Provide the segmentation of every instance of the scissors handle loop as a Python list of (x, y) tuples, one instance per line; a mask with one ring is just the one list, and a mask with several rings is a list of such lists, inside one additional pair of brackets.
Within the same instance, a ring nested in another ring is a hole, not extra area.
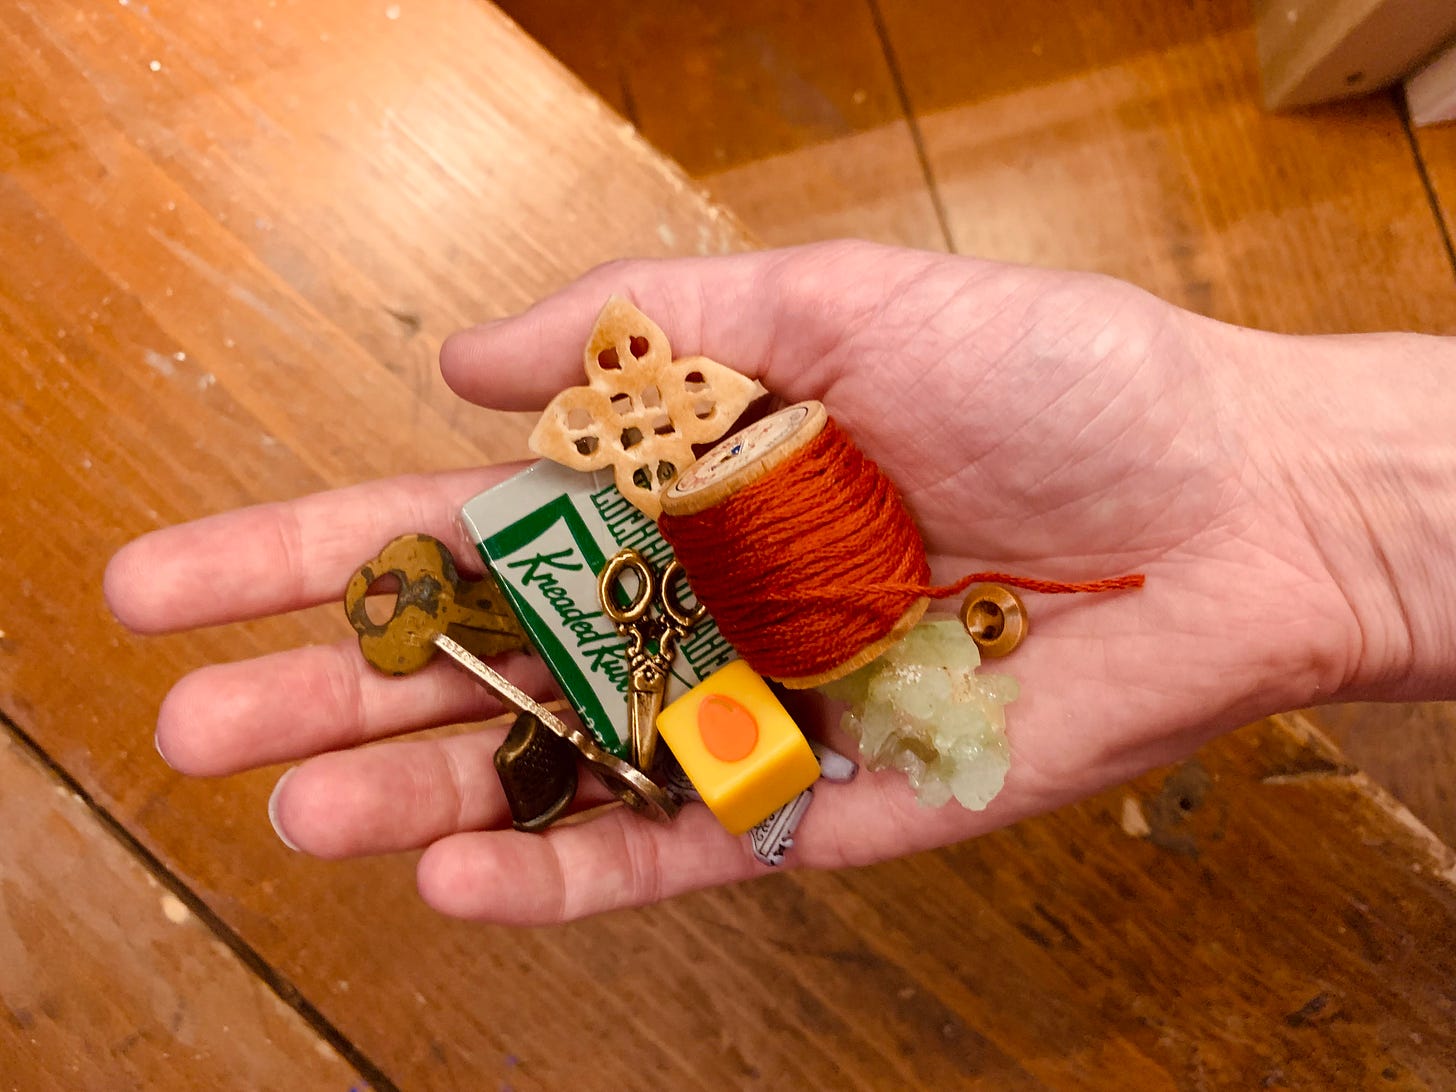
[[(651, 566), (639, 552), (629, 548), (619, 552), (609, 559), (599, 576), (600, 599), (604, 610), (612, 621), (620, 625), (636, 625), (647, 616), (659, 590), (658, 580)], [(637, 588), (631, 593), (628, 603), (624, 606), (618, 601), (617, 590), (626, 588), (622, 577), (630, 571), (637, 577)]]
[(664, 570), (661, 576), (660, 597), (661, 606), (671, 625), (681, 633), (686, 633), (694, 628), (707, 614), (706, 606), (699, 604), (690, 610), (683, 604), (681, 591), (685, 583), (685, 570), (675, 557)]

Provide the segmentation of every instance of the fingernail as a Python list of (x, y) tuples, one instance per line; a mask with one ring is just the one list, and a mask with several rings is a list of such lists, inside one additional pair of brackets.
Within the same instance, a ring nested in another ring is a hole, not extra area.
[(172, 763), (162, 748), (160, 740), (160, 735), (154, 732), (154, 746), (160, 758), (171, 768)]
[(297, 771), (296, 767), (285, 772), (279, 779), (268, 801), (267, 812), (270, 823), (280, 841), (291, 850), (300, 853), (300, 847), (290, 839), (281, 826), (278, 815), (277, 808), (281, 792), (288, 779)]

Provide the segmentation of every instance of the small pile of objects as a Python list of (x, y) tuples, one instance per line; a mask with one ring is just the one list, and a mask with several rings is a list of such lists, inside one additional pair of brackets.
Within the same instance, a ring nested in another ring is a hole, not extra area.
[[(732, 834), (747, 834), (764, 864), (780, 864), (820, 780), (847, 781), (857, 772), (854, 761), (805, 736), (780, 700), (780, 689), (815, 689), (850, 706), (842, 721), (872, 769), (894, 768), (907, 774), (922, 804), (983, 808), (999, 791), (1009, 765), (1003, 706), (1018, 695), (1013, 679), (976, 673), (981, 656), (1010, 653), (1026, 634), (1026, 612), (1010, 587), (982, 581), (932, 588), (923, 543), (898, 492), (814, 401), (792, 405), (728, 433), (765, 391), (757, 382), (702, 356), (674, 360), (664, 333), (634, 306), (614, 296), (600, 315), (584, 352), (588, 385), (564, 391), (548, 406), (530, 441), (543, 460), (464, 504), (460, 518), (489, 570), (480, 581), (464, 580), (444, 544), (424, 535), (403, 536), (355, 572), (344, 603), (367, 661), (386, 674), (407, 675), (442, 650), (518, 714), (494, 760), (516, 828), (542, 831), (570, 811), (581, 766), (600, 779), (623, 804), (652, 819), (669, 821), (687, 801), (701, 800)], [(526, 695), (486, 661), (522, 649), (540, 655), (572, 709), (559, 715)], [(924, 621), (929, 602), (969, 586), (959, 621)], [(392, 617), (376, 623), (364, 603), (391, 576), (398, 590)], [(693, 447), (718, 442), (699, 459)]]

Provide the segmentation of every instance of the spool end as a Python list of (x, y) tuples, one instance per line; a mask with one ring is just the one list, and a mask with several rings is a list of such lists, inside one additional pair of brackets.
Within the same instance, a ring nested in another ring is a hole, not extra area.
[(789, 689), (808, 689), (821, 686), (844, 677), (873, 661), (906, 636), (925, 614), (930, 604), (929, 598), (921, 598), (911, 605), (884, 637), (862, 649), (849, 659), (823, 672), (814, 675), (792, 678), (776, 678), (775, 681)]
[(827, 410), (818, 401), (804, 401), (775, 412), (721, 441), (684, 471), (662, 495), (663, 512), (670, 517), (695, 515), (722, 502), (774, 470), (820, 434), (828, 420)]

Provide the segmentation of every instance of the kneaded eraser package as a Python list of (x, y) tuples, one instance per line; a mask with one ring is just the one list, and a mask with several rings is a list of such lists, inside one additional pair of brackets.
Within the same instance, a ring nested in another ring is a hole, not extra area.
[[(630, 758), (627, 694), (630, 682), (626, 643), (601, 608), (596, 577), (610, 557), (625, 547), (635, 548), (660, 572), (674, 556), (654, 523), (621, 497), (608, 470), (584, 474), (544, 460), (470, 500), (462, 507), (462, 522), (533, 644), (583, 723), (604, 747), (620, 757)], [(664, 700), (669, 704), (736, 656), (711, 619), (705, 617), (683, 640), (674, 661)]]

